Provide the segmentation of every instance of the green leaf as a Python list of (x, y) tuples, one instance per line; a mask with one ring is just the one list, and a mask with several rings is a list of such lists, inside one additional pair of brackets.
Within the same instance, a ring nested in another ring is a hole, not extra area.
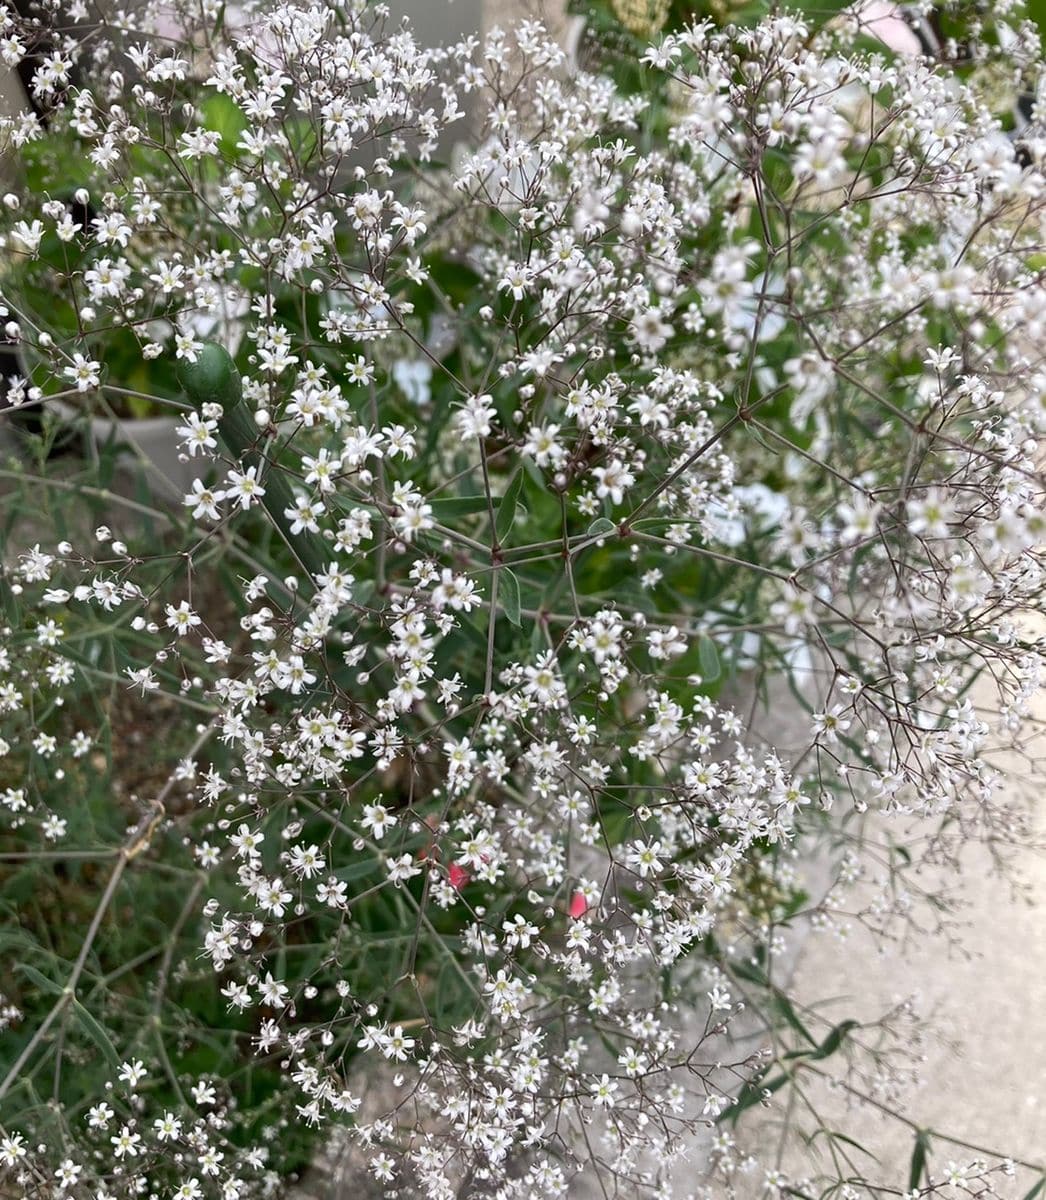
[(62, 985), (48, 978), (35, 968), (27, 964), (18, 964), (17, 969), (37, 987), (48, 994), (61, 995), (65, 990)]
[(604, 516), (596, 519), (592, 522), (587, 531), (587, 535), (593, 537), (606, 535), (616, 533), (617, 527), (613, 521)]
[(1024, 1200), (1035, 1200), (1043, 1191), (1046, 1186), (1046, 1174), (1038, 1180), (1022, 1199)]
[(796, 1013), (793, 1006), (787, 996), (780, 989), (774, 988), (773, 993), (773, 1002), (779, 1013), (794, 1030), (812, 1046), (816, 1046), (816, 1042)]
[(930, 1145), (929, 1137), (926, 1131), (920, 1129), (916, 1135), (915, 1143), (909, 1169), (909, 1190), (914, 1190), (919, 1186), (919, 1182), (925, 1171), (927, 1155)]
[(813, 1060), (820, 1060), (828, 1057), (837, 1051), (848, 1034), (854, 1029), (859, 1027), (859, 1021), (848, 1019), (836, 1025), (825, 1038), (816, 1051), (809, 1057)]
[(237, 141), (248, 125), (246, 115), (228, 95), (218, 93), (207, 98), (201, 106), (204, 128), (220, 133), (222, 149), (225, 153), (231, 155), (235, 154)]
[(719, 677), (721, 669), (718, 652), (715, 644), (709, 637), (702, 635), (699, 640), (698, 647), (700, 670), (704, 682), (712, 682)]
[(515, 520), (516, 509), (519, 504), (524, 482), (524, 475), (522, 469), (518, 469), (512, 478), (501, 501), (495, 524), (495, 530), (498, 543), (503, 544)]
[(73, 1008), (84, 1030), (102, 1053), (113, 1071), (118, 1071), (120, 1064), (120, 1060), (114, 1047), (106, 1032), (98, 1020), (74, 997)]
[(830, 1142), (841, 1142), (853, 1147), (878, 1163), (878, 1157), (856, 1140), (840, 1132), (821, 1127), (807, 1141), (811, 1146), (818, 1136), (823, 1136)]
[(501, 568), (499, 575), (499, 595), (500, 605), (509, 621), (517, 627), (521, 626), (521, 607), (520, 588), (518, 580), (514, 573), (508, 568)]
[[(486, 496), (482, 494), (474, 495), (436, 499), (430, 501), (434, 516), (442, 523), (444, 518), (481, 512), (486, 512), (488, 508), (488, 501)], [(497, 508), (502, 502), (500, 497), (492, 497), (493, 506)]]
[(720, 1114), (718, 1121), (730, 1120), (735, 1126), (742, 1112), (763, 1100), (764, 1093), (774, 1094), (790, 1080), (791, 1076), (784, 1072), (765, 1082), (765, 1071), (745, 1083), (739, 1092), (737, 1101)]
[(358, 882), (369, 875), (373, 874), (381, 869), (381, 861), (376, 858), (369, 858), (338, 869), (332, 872), (336, 878), (344, 882)]
[(1037, 27), (1041, 40), (1046, 45), (1046, 0), (1027, 0), (1026, 7), (1027, 16)]

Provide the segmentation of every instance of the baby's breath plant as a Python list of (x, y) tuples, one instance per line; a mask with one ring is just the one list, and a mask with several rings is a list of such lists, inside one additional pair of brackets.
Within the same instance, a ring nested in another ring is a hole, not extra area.
[[(744, 1162), (730, 1128), (858, 1037), (793, 1008), (773, 966), (803, 919), (832, 929), (863, 870), (869, 820), (897, 878), (929, 851), (954, 862), (969, 838), (1003, 848), (1023, 835), (988, 752), (1000, 738), (1022, 747), (1044, 648), (1025, 620), (1042, 598), (1044, 179), (1033, 135), (1016, 148), (978, 80), (1038, 86), (1038, 39), (1015, 10), (998, 7), (979, 74), (857, 43), (844, 21), (819, 28), (783, 12), (744, 28), (692, 21), (642, 52), (647, 92), (568, 67), (536, 22), (436, 50), (357, 0), (297, 0), (242, 9), (206, 4), (103, 13), (76, 3), (26, 19), (0, 7), (0, 55), (31, 64), (36, 111), (0, 119), (6, 169), (17, 173), (43, 138), (68, 140), (67, 164), (8, 184), (2, 216), (4, 332), (32, 373), (9, 386), (12, 405), (121, 393), (106, 356), (135, 349), (136, 394), (180, 416), (177, 438), (198, 475), (179, 512), (50, 464), (4, 470), (22, 513), (6, 543), (0, 680), (0, 855), (7, 912), (0, 1062), (0, 1169), (17, 1195), (241, 1200), (278, 1193), (337, 1128), (384, 1195), (513, 1198), (692, 1193), (701, 1132), (715, 1128), (709, 1188), (737, 1192)], [(774, 684), (790, 688), (791, 744), (765, 745), (735, 695)], [(831, 860), (829, 895), (814, 895), (802, 851)], [(749, 1008), (767, 1020), (775, 1049), (742, 1040)], [(128, 789), (127, 729), (148, 761)], [(875, 910), (880, 932), (911, 917), (900, 902)]]

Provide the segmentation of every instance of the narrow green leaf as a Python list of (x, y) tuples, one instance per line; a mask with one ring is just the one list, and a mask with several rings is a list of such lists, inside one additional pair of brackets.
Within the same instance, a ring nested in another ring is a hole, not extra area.
[(796, 1013), (788, 997), (781, 990), (774, 988), (773, 997), (774, 1004), (780, 1014), (793, 1029), (812, 1046), (816, 1046), (816, 1042)]
[(502, 567), (499, 573), (499, 596), (500, 604), (508, 619), (512, 624), (518, 627), (521, 625), (521, 606), (520, 589), (518, 579), (510, 569)]
[(919, 1130), (916, 1135), (915, 1144), (910, 1162), (908, 1190), (914, 1190), (919, 1186), (919, 1182), (925, 1171), (927, 1155), (930, 1145), (928, 1134), (923, 1130)]
[(814, 1053), (809, 1056), (813, 1060), (820, 1060), (828, 1057), (836, 1052), (840, 1047), (843, 1041), (851, 1031), (859, 1026), (859, 1021), (848, 1019), (836, 1025), (828, 1034)]
[(812, 1145), (818, 1136), (823, 1136), (830, 1142), (841, 1142), (853, 1147), (874, 1161), (879, 1162), (878, 1157), (856, 1140), (838, 1131), (830, 1130), (826, 1128), (821, 1128), (816, 1130), (808, 1140), (808, 1144)]
[(35, 968), (25, 963), (18, 965), (16, 969), (26, 976), (32, 983), (46, 993), (54, 995), (62, 994), (64, 990), (62, 985), (48, 978)]
[(101, 1052), (114, 1072), (118, 1070), (120, 1065), (120, 1060), (114, 1047), (106, 1032), (100, 1023), (87, 1008), (82, 1005), (78, 1000), (74, 999), (73, 1008), (82, 1027)]
[(1022, 1200), (1035, 1200), (1043, 1191), (1046, 1186), (1046, 1176), (1042, 1176), (1038, 1181), (1026, 1194)]
[(496, 518), (495, 527), (496, 536), (499, 544), (503, 544), (512, 526), (515, 519), (517, 505), (519, 504), (524, 482), (524, 476), (523, 469), (518, 469), (512, 478), (501, 501)]

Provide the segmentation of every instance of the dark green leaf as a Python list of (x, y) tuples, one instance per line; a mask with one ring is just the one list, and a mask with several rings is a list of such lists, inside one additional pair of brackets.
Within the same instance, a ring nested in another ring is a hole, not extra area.
[(1026, 1193), (1022, 1200), (1035, 1200), (1043, 1191), (1046, 1186), (1046, 1174)]
[(910, 1163), (908, 1188), (912, 1191), (919, 1186), (919, 1182), (925, 1171), (927, 1154), (930, 1144), (928, 1134), (924, 1130), (919, 1130), (916, 1135), (915, 1144)]
[(787, 996), (778, 989), (774, 989), (773, 996), (774, 1005), (780, 1014), (792, 1028), (812, 1046), (816, 1046), (816, 1041), (799, 1018)]
[(498, 543), (503, 544), (515, 520), (516, 508), (520, 500), (524, 482), (524, 472), (519, 468), (512, 478), (500, 503), (500, 507), (497, 514), (495, 527)]
[(859, 1021), (848, 1019), (836, 1025), (825, 1038), (816, 1051), (809, 1057), (814, 1060), (824, 1059), (835, 1053), (839, 1048), (846, 1037), (851, 1031), (859, 1026)]
[(1026, 11), (1029, 18), (1037, 27), (1042, 42), (1046, 45), (1046, 0), (1027, 0)]

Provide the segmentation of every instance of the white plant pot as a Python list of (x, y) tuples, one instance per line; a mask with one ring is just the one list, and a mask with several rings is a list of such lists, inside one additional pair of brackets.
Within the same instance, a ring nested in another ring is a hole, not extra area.
[[(161, 416), (145, 418), (128, 418), (88, 415), (87, 420), (90, 439), (97, 450), (109, 444), (127, 448), (145, 471), (155, 498), (178, 505), (192, 489), (192, 482), (201, 472), (200, 464), (189, 459), (182, 461), (176, 429), (185, 421), (179, 416)], [(195, 314), (188, 320), (188, 327), (198, 338), (219, 340), (234, 357), (241, 344), (246, 326), (244, 320), (250, 306), (248, 298), (225, 288), (222, 310), (216, 313)], [(81, 412), (74, 406), (58, 398), (45, 401), (47, 408), (68, 425), (80, 420)], [(31, 378), (31, 367), (19, 349), (22, 373), (27, 378)]]
[[(109, 445), (127, 448), (145, 472), (155, 496), (167, 502), (179, 502), (191, 489), (192, 481), (199, 472), (190, 459), (181, 462), (179, 440), (175, 432), (181, 421), (180, 417), (164, 416), (141, 418), (113, 418), (93, 415), (87, 417), (88, 435), (98, 451)], [(78, 409), (62, 400), (53, 399), (46, 402), (48, 408), (63, 421), (71, 424), (82, 419)]]

